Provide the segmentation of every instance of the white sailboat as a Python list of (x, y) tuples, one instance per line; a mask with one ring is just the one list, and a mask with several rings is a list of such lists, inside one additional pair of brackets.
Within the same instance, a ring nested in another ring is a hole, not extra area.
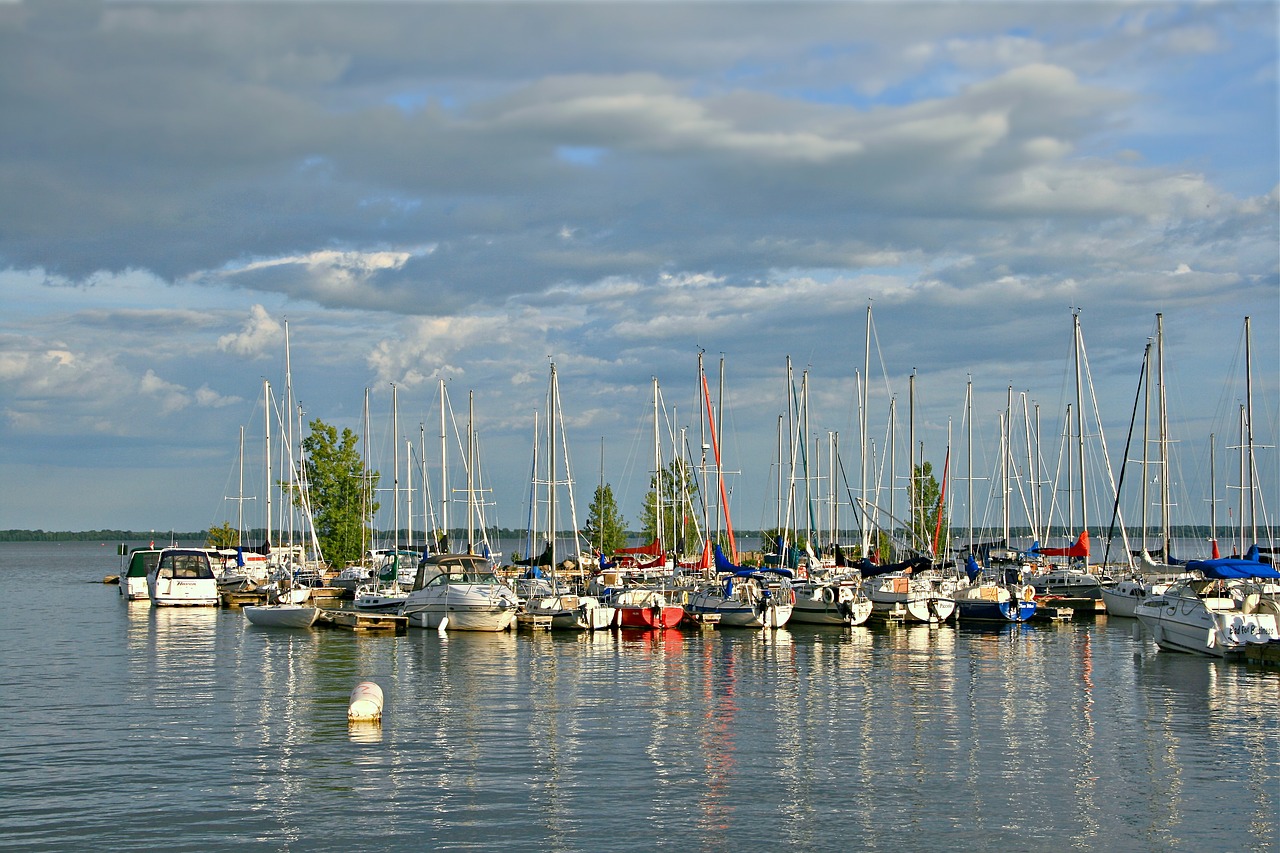
[[(525, 598), (524, 611), (531, 616), (549, 617), (552, 630), (598, 630), (612, 627), (617, 618), (616, 608), (590, 595), (567, 592), (557, 578), (558, 563), (556, 548), (557, 518), (557, 486), (563, 484), (567, 489), (573, 533), (573, 553), (567, 555), (566, 565), (571, 564), (581, 570), (584, 561), (579, 550), (580, 536), (577, 527), (572, 478), (569, 471), (568, 447), (564, 432), (563, 414), (560, 400), (556, 367), (552, 361), (546, 405), (548, 438), (547, 456), (547, 516), (546, 527), (549, 552), (548, 571), (550, 576), (544, 594), (535, 594)], [(565, 461), (563, 482), (557, 479), (556, 460), (562, 452)]]
[[(309, 602), (310, 589), (294, 586), (294, 548), (291, 543), (286, 551), (287, 559), (277, 579), (277, 588), (271, 601), (260, 605), (247, 605), (242, 608), (245, 618), (252, 624), (265, 627), (310, 628), (319, 618), (321, 610)], [(285, 409), (288, 427), (286, 431), (285, 453), (289, 467), (288, 483), (291, 494), (298, 494), (317, 556), (319, 551), (311, 521), (307, 492), (296, 480), (300, 465), (295, 464), (292, 434), (293, 408), (288, 327), (285, 323), (286, 389)], [(266, 415), (266, 438), (268, 449), (270, 445), (270, 422), (272, 410), (270, 386), (264, 382), (264, 392)], [(270, 479), (269, 449), (267, 471)], [(268, 514), (268, 535), (270, 535), (270, 522)]]

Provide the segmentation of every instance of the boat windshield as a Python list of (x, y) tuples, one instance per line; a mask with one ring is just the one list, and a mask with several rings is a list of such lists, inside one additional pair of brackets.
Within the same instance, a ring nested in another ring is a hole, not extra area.
[(188, 579), (211, 579), (215, 578), (206, 555), (193, 553), (164, 554), (160, 561), (158, 572), (159, 577), (165, 578)]
[(441, 573), (430, 579), (426, 585), (433, 586), (448, 584), (490, 584), (495, 585), (500, 582), (492, 571), (465, 568), (458, 566), (450, 566), (447, 573)]

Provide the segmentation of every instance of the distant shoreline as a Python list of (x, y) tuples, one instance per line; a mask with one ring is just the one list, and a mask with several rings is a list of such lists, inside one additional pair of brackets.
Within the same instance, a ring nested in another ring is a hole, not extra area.
[[(103, 529), (79, 531), (47, 531), (40, 529), (0, 529), (0, 542), (85, 541), (111, 542), (162, 541), (206, 541), (209, 530), (186, 531), (160, 530), (131, 530)], [(1173, 538), (1185, 540), (1202, 539), (1206, 541), (1211, 537), (1209, 525), (1180, 525), (1172, 528), (1170, 533)], [(500, 528), (489, 532), (492, 539), (524, 539), (528, 531)], [(736, 538), (741, 544), (760, 539), (761, 531), (738, 530)], [(264, 541), (263, 529), (245, 530), (245, 540), (251, 544)], [(1011, 538), (1023, 539), (1031, 535), (1029, 528), (1011, 528)], [(841, 541), (852, 541), (858, 538), (857, 531), (843, 531)], [(952, 528), (951, 535), (953, 539), (962, 539), (968, 536), (962, 528)], [(1231, 538), (1230, 528), (1220, 528), (1217, 535), (1220, 541)], [(976, 534), (979, 539), (992, 539), (991, 531), (980, 531)], [(629, 530), (627, 536), (629, 541), (642, 538), (642, 534)], [(383, 538), (392, 536), (391, 531), (380, 531), (376, 536)], [(1066, 537), (1066, 533), (1059, 533), (1056, 538)], [(1129, 535), (1133, 536), (1137, 531), (1131, 529)], [(1097, 535), (1101, 537), (1105, 531), (1098, 531)], [(1148, 535), (1156, 536), (1153, 529)]]

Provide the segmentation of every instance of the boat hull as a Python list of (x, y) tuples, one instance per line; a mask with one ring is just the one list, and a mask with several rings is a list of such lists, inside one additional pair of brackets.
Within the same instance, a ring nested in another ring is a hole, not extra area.
[(806, 624), (855, 626), (863, 624), (869, 619), (873, 608), (873, 602), (851, 587), (842, 585), (819, 585), (809, 586), (801, 584), (795, 587), (795, 600), (790, 622)]
[(657, 606), (623, 605), (618, 608), (620, 627), (627, 628), (654, 629), (659, 628), (674, 628), (680, 623), (684, 615), (684, 607), (680, 605), (661, 605)]
[(411, 626), (427, 629), (439, 629), (443, 622), (448, 630), (458, 630), (484, 632), (499, 632), (508, 630), (516, 620), (517, 612), (515, 608), (501, 608), (486, 604), (477, 606), (432, 604), (413, 610), (406, 609), (403, 613)]
[(297, 628), (308, 628), (314, 625), (320, 615), (321, 609), (317, 607), (297, 604), (276, 604), (272, 605), (247, 605), (241, 609), (250, 623), (264, 627)]

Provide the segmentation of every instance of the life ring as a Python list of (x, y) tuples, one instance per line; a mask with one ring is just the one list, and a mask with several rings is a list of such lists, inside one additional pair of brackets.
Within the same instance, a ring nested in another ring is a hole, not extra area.
[(794, 589), (788, 589), (788, 605), (794, 606), (796, 600), (795, 593)]
[(835, 590), (829, 586), (825, 586), (822, 591), (822, 595), (823, 601), (827, 604), (832, 604), (835, 602), (836, 598)]

